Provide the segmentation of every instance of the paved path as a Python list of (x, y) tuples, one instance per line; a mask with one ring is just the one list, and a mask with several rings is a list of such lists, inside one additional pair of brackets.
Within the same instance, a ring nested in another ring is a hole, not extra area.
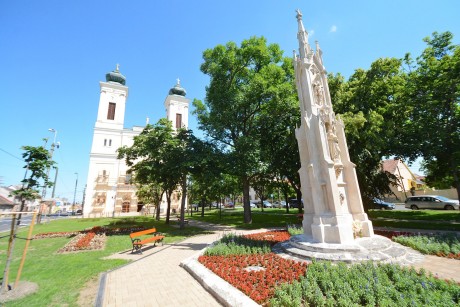
[(201, 227), (215, 232), (211, 234), (191, 237), (178, 243), (161, 245), (143, 252), (143, 255), (131, 255), (130, 251), (114, 255), (108, 258), (138, 259), (122, 267), (106, 273), (101, 279), (99, 294), (96, 305), (106, 307), (112, 306), (135, 307), (147, 306), (151, 307), (156, 306), (221, 306), (194, 278), (179, 265), (181, 261), (197, 253), (211, 243), (221, 238), (224, 233), (239, 233), (260, 232), (260, 230), (246, 231), (236, 230), (230, 227), (208, 224), (190, 220), (190, 225)]
[[(262, 230), (242, 231), (229, 227), (209, 224), (191, 220), (189, 224), (213, 231), (212, 234), (191, 237), (178, 243), (151, 248), (144, 251), (142, 255), (133, 255), (128, 251), (114, 255), (108, 258), (117, 258), (130, 259), (135, 261), (122, 267), (106, 273), (102, 276), (96, 306), (103, 307), (121, 306), (125, 307), (182, 306), (195, 306), (199, 307), (212, 306), (221, 306), (196, 280), (179, 265), (181, 261), (192, 256), (213, 242), (221, 238), (223, 234), (231, 232), (241, 233), (258, 232)], [(443, 279), (453, 279), (460, 283), (460, 261), (432, 256), (426, 256), (423, 262), (414, 266), (418, 269), (422, 267), (436, 276)]]

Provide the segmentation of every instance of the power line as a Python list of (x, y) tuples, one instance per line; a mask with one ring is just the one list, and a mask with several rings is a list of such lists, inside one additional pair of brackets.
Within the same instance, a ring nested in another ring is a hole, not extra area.
[(1, 148), (0, 147), (0, 151), (2, 151), (11, 156), (21, 161), (22, 161), (24, 160), (20, 158)]

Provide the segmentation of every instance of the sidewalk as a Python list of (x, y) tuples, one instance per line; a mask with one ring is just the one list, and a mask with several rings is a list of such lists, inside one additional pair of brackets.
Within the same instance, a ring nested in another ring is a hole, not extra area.
[[(190, 220), (189, 224), (212, 231), (212, 234), (191, 237), (177, 243), (160, 246), (144, 250), (142, 254), (132, 254), (128, 251), (113, 255), (108, 258), (119, 258), (135, 260), (120, 268), (105, 273), (101, 276), (96, 306), (103, 307), (121, 306), (125, 307), (158, 306), (189, 306), (193, 307), (210, 306), (221, 306), (212, 295), (208, 292), (187, 272), (180, 265), (181, 261), (194, 255), (211, 243), (221, 238), (224, 233), (244, 233), (259, 232), (264, 230), (236, 230), (232, 227), (216, 225)], [(460, 283), (460, 264), (458, 260), (429, 256), (425, 256), (424, 261), (414, 266), (418, 269), (422, 268), (441, 279), (453, 279)]]
[(104, 307), (115, 306), (131, 307), (152, 306), (194, 306), (198, 307), (205, 306), (221, 306), (189, 273), (179, 266), (181, 261), (192, 256), (213, 242), (221, 238), (224, 233), (241, 233), (260, 232), (261, 230), (244, 231), (225, 226), (215, 225), (189, 220), (190, 225), (200, 227), (215, 232), (211, 234), (191, 237), (183, 241), (169, 245), (159, 246), (144, 251), (142, 255), (131, 255), (130, 251), (111, 256), (110, 258), (136, 259), (135, 261), (115, 270), (107, 272), (101, 277), (96, 305)]

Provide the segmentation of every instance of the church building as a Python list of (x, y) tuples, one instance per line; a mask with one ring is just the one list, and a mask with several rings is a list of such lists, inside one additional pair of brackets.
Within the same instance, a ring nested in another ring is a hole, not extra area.
[[(141, 133), (144, 127), (136, 126), (129, 128), (124, 128), (124, 122), (128, 92), (126, 84), (126, 78), (121, 74), (118, 65), (115, 70), (106, 74), (106, 82), (100, 81), (100, 95), (97, 118), (94, 128), (92, 146), (91, 148), (83, 214), (84, 217), (101, 216), (136, 215), (141, 211), (143, 204), (138, 202), (136, 195), (136, 186), (132, 184), (131, 175), (127, 173), (128, 168), (123, 159), (117, 159), (117, 149), (123, 146), (132, 146), (134, 137)], [(175, 128), (188, 127), (189, 99), (185, 98), (186, 92), (180, 85), (179, 79), (177, 84), (170, 90), (164, 102), (166, 113), (166, 118), (170, 120)], [(176, 192), (172, 200), (171, 209), (178, 209), (180, 205), (180, 198)], [(161, 205), (163, 211), (166, 207), (165, 200)]]

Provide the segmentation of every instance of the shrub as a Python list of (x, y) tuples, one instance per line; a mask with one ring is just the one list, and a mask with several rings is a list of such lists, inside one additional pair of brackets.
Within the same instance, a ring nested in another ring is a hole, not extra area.
[(328, 262), (314, 262), (308, 266), (307, 275), (290, 284), (284, 284), (274, 292), (274, 296), (270, 301), (270, 306), (360, 306), (364, 305), (377, 306), (457, 306), (460, 302), (460, 286), (453, 282), (441, 281), (431, 276), (427, 276), (423, 270), (419, 272), (412, 268), (404, 268), (391, 264), (374, 264), (370, 262), (348, 266), (343, 263), (335, 265)]
[(291, 236), (303, 234), (304, 232), (303, 227), (300, 225), (299, 225), (292, 224), (287, 226), (288, 231)]
[(419, 251), (424, 254), (436, 255), (444, 257), (454, 258), (460, 260), (460, 242), (459, 237), (453, 234), (428, 234), (430, 235), (407, 236), (401, 236), (393, 237), (393, 240), (399, 243), (412, 248)]

